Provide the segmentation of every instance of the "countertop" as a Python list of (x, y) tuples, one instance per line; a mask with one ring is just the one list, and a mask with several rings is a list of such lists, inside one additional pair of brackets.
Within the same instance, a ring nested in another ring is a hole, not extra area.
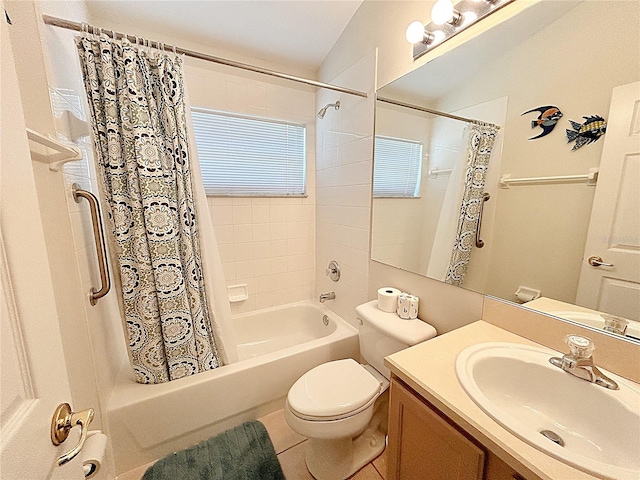
[(539, 345), (481, 320), (389, 356), (385, 358), (385, 365), (398, 377), (504, 461), (527, 477), (554, 480), (577, 480), (598, 478), (563, 463), (529, 445), (510, 433), (482, 411), (464, 391), (457, 378), (455, 370), (456, 358), (463, 349), (471, 345), (484, 342), (509, 342), (530, 345)]

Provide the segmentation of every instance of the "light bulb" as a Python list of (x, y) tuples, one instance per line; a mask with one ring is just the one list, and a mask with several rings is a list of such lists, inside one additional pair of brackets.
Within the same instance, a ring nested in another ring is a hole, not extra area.
[(453, 4), (451, 0), (438, 0), (433, 7), (431, 13), (431, 18), (433, 23), (437, 25), (442, 25), (452, 20), (454, 16), (454, 9)]
[(472, 11), (466, 11), (468, 12), (464, 12), (463, 17), (464, 18), (462, 23), (468, 25), (474, 23), (477, 19), (478, 17), (476, 13)]
[(406, 38), (408, 42), (413, 44), (418, 43), (423, 41), (424, 35), (424, 25), (419, 21), (414, 21), (407, 27), (406, 32)]

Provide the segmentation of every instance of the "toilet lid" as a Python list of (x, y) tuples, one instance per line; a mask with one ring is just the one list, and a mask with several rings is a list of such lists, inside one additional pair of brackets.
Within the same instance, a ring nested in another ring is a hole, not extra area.
[(354, 411), (371, 401), (379, 392), (381, 388), (381, 383), (363, 367), (351, 358), (343, 360), (333, 361), (318, 366), (309, 371), (296, 381), (288, 393), (288, 403), (291, 408), (303, 415), (314, 417), (335, 417)]

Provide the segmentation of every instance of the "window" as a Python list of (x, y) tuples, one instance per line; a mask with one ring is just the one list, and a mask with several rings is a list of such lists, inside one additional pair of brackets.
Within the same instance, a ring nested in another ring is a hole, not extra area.
[(374, 197), (419, 197), (423, 146), (421, 142), (382, 136), (375, 136), (375, 143), (373, 193)]
[(222, 112), (193, 108), (192, 114), (196, 144), (201, 168), (205, 191), (209, 195), (248, 196), (305, 196), (306, 157), (305, 126), (281, 121), (251, 117)]

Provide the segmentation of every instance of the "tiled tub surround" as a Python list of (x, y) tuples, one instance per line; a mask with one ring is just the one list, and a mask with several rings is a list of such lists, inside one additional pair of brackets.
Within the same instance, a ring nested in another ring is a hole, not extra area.
[[(171, 382), (155, 385), (143, 385), (135, 383), (129, 370), (123, 371), (107, 406), (117, 474), (123, 473), (160, 458), (174, 451), (185, 448), (243, 422), (282, 409), (289, 388), (301, 376), (315, 366), (333, 360), (358, 357), (358, 331), (320, 303), (307, 301), (240, 315), (233, 318), (241, 361), (223, 367)], [(328, 315), (328, 326), (323, 324), (323, 315)], [(178, 415), (169, 415), (170, 412), (182, 412)]]
[(247, 284), (250, 298), (242, 302), (232, 304), (232, 313), (241, 313), (313, 298), (315, 275), (315, 150), (316, 146), (315, 135), (316, 115), (314, 89), (245, 72), (239, 72), (198, 61), (196, 65), (185, 65), (185, 75), (187, 88), (192, 106), (264, 118), (276, 119), (306, 125), (306, 196), (289, 198), (277, 197), (207, 197), (225, 274), (226, 285)]
[(248, 284), (249, 299), (231, 305), (233, 313), (245, 312), (312, 298), (314, 294), (315, 210), (312, 198), (240, 198), (208, 197), (209, 204), (227, 285)]
[[(326, 302), (327, 306), (353, 325), (357, 325), (355, 307), (368, 301), (369, 261), (369, 248), (373, 139), (374, 94), (370, 93), (367, 99), (321, 89), (317, 95), (316, 110), (339, 99), (341, 103), (340, 111), (329, 109), (323, 119), (318, 121), (317, 152), (317, 241), (315, 282), (317, 295), (322, 292), (335, 291), (337, 299)], [(376, 58), (375, 52), (371, 52), (334, 79), (330, 83), (373, 93)], [(330, 260), (336, 260), (341, 268), (340, 282), (334, 283), (324, 274)]]

